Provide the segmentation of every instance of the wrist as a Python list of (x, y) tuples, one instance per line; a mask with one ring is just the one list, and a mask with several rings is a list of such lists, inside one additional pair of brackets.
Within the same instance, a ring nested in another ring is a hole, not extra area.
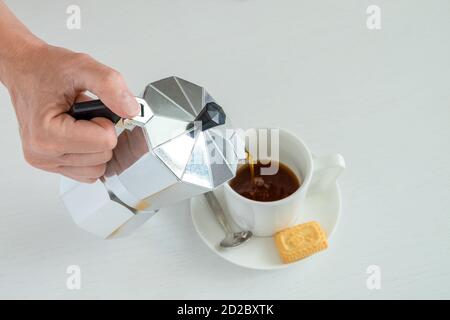
[(34, 60), (33, 57), (37, 55), (47, 44), (38, 38), (31, 34), (18, 35), (16, 34), (11, 34), (12, 37), (7, 37), (10, 39), (4, 39), (1, 43), (0, 56), (0, 80), (9, 90), (12, 85), (14, 79), (19, 75), (26, 74), (30, 69), (30, 62)]

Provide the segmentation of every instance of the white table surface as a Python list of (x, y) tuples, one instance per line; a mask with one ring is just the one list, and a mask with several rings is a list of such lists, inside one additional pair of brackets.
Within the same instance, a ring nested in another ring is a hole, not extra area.
[[(174, 74), (206, 86), (238, 127), (269, 126), (287, 128), (298, 134), (319, 154), (341, 152), (347, 160), (347, 169), (340, 181), (343, 198), (343, 212), (339, 226), (327, 252), (289, 269), (267, 272), (248, 270), (228, 263), (209, 250), (196, 234), (191, 221), (188, 202), (164, 209), (130, 237), (114, 241), (99, 240), (76, 227), (58, 198), (59, 177), (29, 167), (23, 160), (14, 114), (6, 89), (0, 88), (0, 117), (2, 121), (0, 176), (0, 298), (197, 298), (201, 299), (242, 298), (294, 299), (309, 298), (450, 298), (450, 1), (375, 1), (382, 9), (382, 30), (372, 31), (366, 28), (366, 7), (374, 2), (361, 0), (335, 1), (204, 0), (136, 1), (39, 1), (11, 0), (6, 2), (36, 34), (54, 44), (85, 52), (121, 71), (137, 95), (148, 82)], [(82, 9), (82, 30), (66, 29), (67, 6), (76, 2)], [(73, 264), (82, 267), (82, 290), (68, 290), (66, 268)], [(370, 264), (381, 267), (381, 290), (368, 290), (366, 269)]]

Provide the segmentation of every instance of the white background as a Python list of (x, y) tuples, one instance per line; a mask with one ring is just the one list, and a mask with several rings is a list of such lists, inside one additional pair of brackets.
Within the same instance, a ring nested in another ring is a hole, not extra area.
[[(269, 272), (247, 270), (230, 264), (214, 254), (201, 242), (192, 225), (187, 202), (163, 210), (129, 238), (113, 241), (100, 240), (76, 227), (58, 199), (59, 177), (30, 168), (23, 160), (14, 113), (6, 89), (0, 88), (0, 116), (2, 125), (0, 171), (0, 298), (289, 298), (450, 298), (450, 17), (450, 1), (440, 1), (331, 1), (208, 0), (124, 1), (35, 1), (15, 0), (6, 2), (37, 35), (54, 44), (85, 52), (121, 71), (136, 95), (150, 82), (171, 75), (177, 75), (205, 86), (226, 109), (228, 115), (238, 127), (269, 126), (287, 128), (302, 137), (318, 155), (339, 152), (345, 156), (348, 168), (340, 180), (343, 197), (343, 216), (328, 251), (289, 269)], [(371, 31), (366, 28), (366, 7), (375, 3), (382, 8), (382, 31)], [(82, 30), (69, 31), (66, 27), (66, 9), (69, 4), (79, 4), (82, 11)], [(66, 289), (66, 267), (73, 264), (80, 265), (82, 272), (82, 288), (78, 292)], [(382, 272), (382, 290), (369, 291), (366, 287), (366, 267), (379, 264)]]

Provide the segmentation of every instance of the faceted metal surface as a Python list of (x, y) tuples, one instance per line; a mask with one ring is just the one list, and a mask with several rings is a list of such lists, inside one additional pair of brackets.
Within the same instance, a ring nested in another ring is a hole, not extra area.
[(104, 178), (104, 182), (115, 195), (128, 205), (133, 207), (142, 199), (167, 187), (177, 182), (177, 178), (170, 169), (165, 166), (151, 149), (148, 144), (146, 137), (146, 131), (140, 127), (136, 127), (131, 130), (125, 130), (119, 135), (117, 145), (113, 152), (113, 157), (108, 164)]
[(174, 118), (169, 118), (157, 116), (154, 116), (150, 122), (145, 126), (151, 147), (155, 148), (164, 143), (169, 141), (174, 138), (186, 132), (187, 127), (192, 123)]
[(179, 85), (185, 94), (185, 95), (190, 103), (191, 106), (194, 110), (196, 115), (200, 112), (204, 105), (205, 104), (204, 99), (204, 92), (205, 90), (201, 87), (197, 85), (183, 79), (175, 77), (176, 80)]
[(207, 146), (209, 150), (208, 154), (210, 158), (210, 166), (212, 178), (213, 187), (217, 187), (225, 181), (227, 181), (234, 177), (235, 173), (235, 166), (231, 165), (238, 162), (238, 159), (233, 151), (233, 145), (226, 140), (224, 136), (213, 130), (207, 130), (204, 134), (207, 138)]
[(225, 126), (226, 116), (223, 110), (203, 88), (177, 77), (170, 77), (152, 83), (147, 86), (143, 95), (152, 116), (139, 132), (138, 127), (125, 130), (119, 137), (119, 143), (115, 151), (115, 156), (107, 168), (109, 177), (106, 182), (117, 196), (130, 206), (137, 199), (150, 198), (154, 194), (170, 187), (179, 181), (211, 189), (229, 180), (234, 176), (238, 159), (235, 152), (235, 145), (227, 140)]
[(165, 143), (154, 149), (155, 153), (164, 164), (180, 179), (181, 179), (186, 166), (191, 156), (192, 150), (194, 146), (196, 139), (195, 132), (199, 133), (199, 129), (194, 132), (194, 127), (192, 130), (181, 135)]
[[(194, 119), (194, 115), (190, 111), (181, 106), (177, 104), (172, 100), (170, 95), (166, 95), (161, 92), (151, 84), (147, 86), (147, 87), (144, 93), (144, 98), (147, 102), (152, 111), (155, 116), (162, 116), (164, 117), (187, 121), (191, 121)], [(175, 93), (179, 90), (175, 87)]]
[(177, 77), (168, 77), (170, 78), (163, 79), (152, 83), (151, 85), (157, 89), (163, 94), (168, 97), (185, 110), (194, 116), (198, 113), (193, 109), (191, 102), (188, 99), (182, 88), (177, 81)]
[[(197, 135), (194, 129), (197, 120), (201, 121), (202, 129), (206, 133), (225, 124), (226, 120), (225, 112), (203, 88), (185, 80), (175, 77), (169, 77), (148, 85), (144, 93), (144, 98), (152, 110), (153, 116), (146, 126), (147, 136), (154, 152), (165, 165), (178, 179), (194, 184), (198, 183), (206, 188), (213, 188), (229, 180), (235, 175), (235, 164), (226, 165), (230, 161), (237, 161), (236, 157), (225, 156), (233, 153), (234, 144), (224, 144), (225, 133), (218, 137), (229, 151), (214, 152), (218, 146), (214, 144), (210, 135), (201, 133)], [(201, 159), (200, 163), (196, 160)]]
[(211, 174), (208, 153), (208, 149), (206, 145), (205, 137), (202, 131), (198, 136), (190, 158), (183, 175), (182, 180), (189, 183), (202, 186), (206, 188), (212, 188), (213, 183), (211, 178)]

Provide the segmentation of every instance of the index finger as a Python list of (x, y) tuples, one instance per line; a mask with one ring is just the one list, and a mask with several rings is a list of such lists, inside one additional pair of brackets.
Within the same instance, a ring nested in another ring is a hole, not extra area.
[(139, 114), (140, 108), (138, 103), (129, 89), (123, 77), (116, 71), (86, 55), (81, 55), (81, 62), (77, 67), (77, 71), (78, 75), (75, 79), (75, 85), (78, 90), (89, 90), (101, 99), (103, 103), (115, 113), (122, 117), (131, 118)]

